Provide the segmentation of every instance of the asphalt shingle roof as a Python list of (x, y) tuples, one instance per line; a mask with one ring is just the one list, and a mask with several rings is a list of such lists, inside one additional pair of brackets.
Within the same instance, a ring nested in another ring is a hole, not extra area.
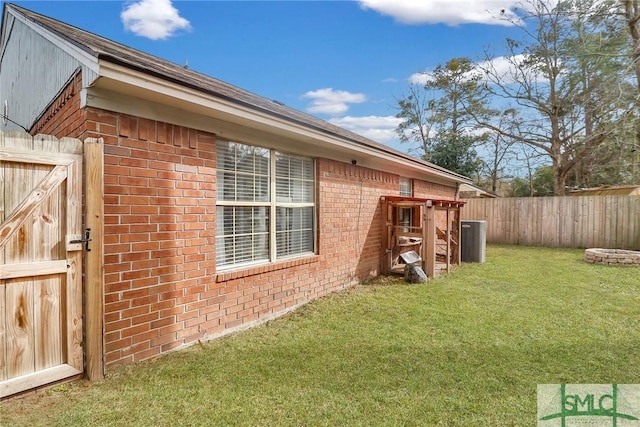
[(433, 164), (413, 157), (387, 146), (275, 101), (260, 96), (222, 81), (152, 55), (140, 51), (54, 19), (28, 10), (14, 4), (4, 4), (29, 20), (56, 34), (96, 58), (142, 72), (258, 111), (334, 136), (344, 139), (354, 144), (368, 147), (384, 153), (420, 164), (429, 169), (450, 175), (451, 179), (469, 181), (467, 178)]

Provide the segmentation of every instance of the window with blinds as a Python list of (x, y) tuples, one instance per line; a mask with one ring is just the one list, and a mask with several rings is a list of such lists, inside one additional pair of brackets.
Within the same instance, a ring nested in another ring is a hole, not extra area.
[(313, 159), (228, 141), (217, 141), (217, 203), (216, 262), (218, 267), (235, 266), (273, 261), (284, 258), (315, 253), (315, 176)]

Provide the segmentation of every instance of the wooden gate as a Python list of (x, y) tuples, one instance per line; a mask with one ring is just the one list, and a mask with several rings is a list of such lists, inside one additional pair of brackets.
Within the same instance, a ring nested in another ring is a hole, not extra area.
[(82, 243), (71, 243), (82, 238), (82, 144), (80, 140), (65, 138), (60, 140), (48, 136), (9, 133), (0, 135), (0, 394), (0, 398), (83, 373), (82, 276)]

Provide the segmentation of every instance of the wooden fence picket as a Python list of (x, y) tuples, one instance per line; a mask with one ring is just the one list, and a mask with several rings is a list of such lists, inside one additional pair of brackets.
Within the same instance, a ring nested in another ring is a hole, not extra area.
[(594, 247), (640, 250), (640, 196), (568, 196), (562, 197), (477, 199), (467, 199), (462, 212), (462, 220), (487, 220), (487, 242), (520, 245), (581, 248)]

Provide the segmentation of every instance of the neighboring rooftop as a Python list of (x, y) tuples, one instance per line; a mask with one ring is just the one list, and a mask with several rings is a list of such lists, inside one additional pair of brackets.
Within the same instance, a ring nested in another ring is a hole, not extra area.
[(605, 186), (593, 188), (588, 188), (576, 190), (572, 190), (567, 193), (567, 196), (580, 196), (603, 195), (628, 196), (631, 195), (636, 196), (640, 196), (640, 185), (627, 185), (625, 186)]
[(484, 189), (474, 184), (469, 184), (465, 183), (460, 185), (459, 192), (459, 197), (463, 199), (476, 198), (497, 198), (501, 197), (501, 196), (493, 192)]

